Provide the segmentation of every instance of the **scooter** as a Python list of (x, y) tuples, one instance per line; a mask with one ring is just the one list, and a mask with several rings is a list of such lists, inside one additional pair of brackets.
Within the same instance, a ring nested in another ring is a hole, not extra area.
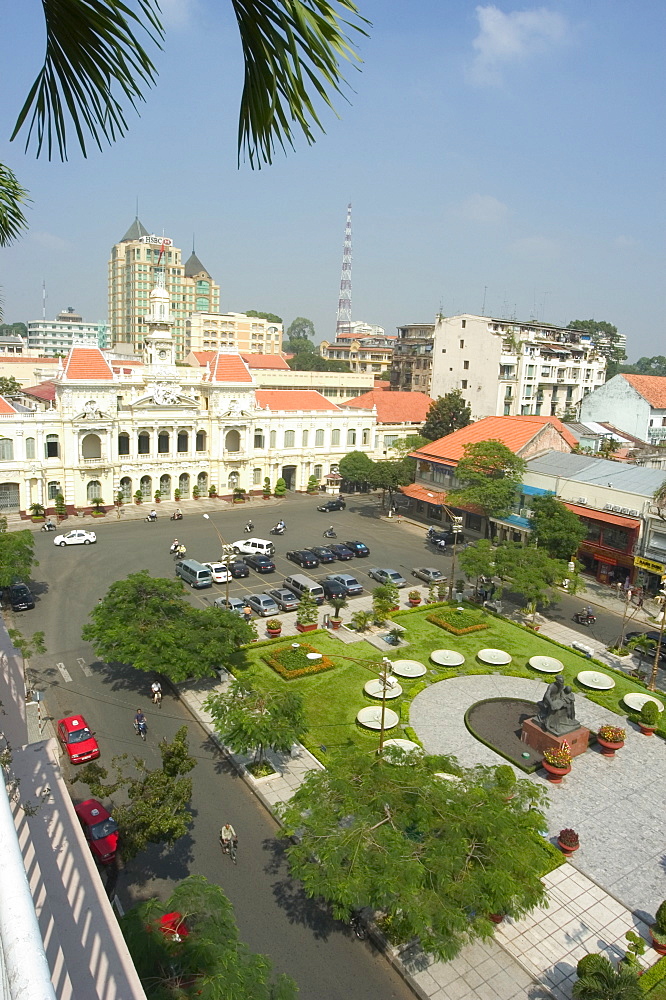
[(270, 535), (283, 535), (286, 530), (286, 526), (282, 525), (276, 525), (270, 529)]
[(170, 516), (170, 520), (175, 521), (183, 519), (183, 514), (180, 512), (175, 512)]
[(56, 526), (52, 521), (47, 521), (42, 526), (40, 530), (45, 532), (56, 531)]
[(156, 522), (157, 518), (157, 514), (155, 513), (150, 513), (145, 517), (145, 521), (148, 522)]
[(244, 528), (244, 532), (250, 534), (254, 529), (254, 525), (252, 521), (248, 521), (245, 526)]
[(579, 612), (574, 615), (574, 620), (578, 623), (587, 626), (589, 626), (596, 623), (596, 617), (594, 614), (583, 611), (584, 612)]
[(333, 539), (337, 538), (337, 534), (334, 530), (330, 529), (326, 529), (328, 530), (324, 531), (323, 536), (325, 538)]

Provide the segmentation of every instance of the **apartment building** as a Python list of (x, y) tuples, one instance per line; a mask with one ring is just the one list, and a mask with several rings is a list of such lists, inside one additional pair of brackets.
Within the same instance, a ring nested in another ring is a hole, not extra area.
[(58, 314), (54, 320), (43, 319), (27, 322), (28, 338), (28, 349), (35, 355), (47, 356), (66, 355), (73, 346), (86, 344), (97, 346), (102, 349), (109, 349), (111, 341), (110, 329), (106, 323), (89, 323), (84, 321), (82, 316), (70, 307)]
[(465, 314), (452, 317), (439, 317), (434, 332), (431, 395), (436, 398), (458, 388), (471, 406), (474, 419), (491, 416), (539, 415), (576, 418), (583, 398), (604, 383), (606, 360), (595, 347), (589, 335), (549, 324), (508, 320)]
[(337, 360), (347, 362), (352, 372), (366, 372), (374, 374), (380, 374), (391, 369), (395, 338), (383, 336), (379, 337), (373, 336), (358, 338), (351, 338), (341, 334), (334, 342), (322, 341), (320, 345), (320, 355), (329, 360)]
[(398, 327), (398, 333), (393, 355), (391, 371), (391, 386), (395, 389), (416, 391), (430, 394), (432, 379), (433, 340), (435, 328), (435, 323), (414, 323)]
[(282, 323), (234, 312), (224, 314), (202, 311), (191, 314), (186, 321), (186, 339), (189, 350), (195, 352), (223, 349), (231, 349), (243, 353), (274, 355), (280, 355), (282, 348), (283, 327)]

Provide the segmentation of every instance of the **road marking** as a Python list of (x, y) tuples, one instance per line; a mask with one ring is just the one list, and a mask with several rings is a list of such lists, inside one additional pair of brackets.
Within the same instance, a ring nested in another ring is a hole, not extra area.
[(83, 658), (77, 658), (77, 662), (79, 665), (85, 676), (89, 677), (92, 676), (92, 671)]
[(56, 663), (56, 666), (66, 683), (72, 682), (72, 678), (71, 676), (65, 667), (64, 663)]

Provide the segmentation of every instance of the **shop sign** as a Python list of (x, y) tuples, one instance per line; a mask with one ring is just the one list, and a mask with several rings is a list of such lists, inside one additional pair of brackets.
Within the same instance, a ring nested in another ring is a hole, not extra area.
[(634, 565), (638, 568), (645, 570), (656, 575), (663, 576), (666, 572), (666, 567), (663, 563), (636, 556), (634, 559)]

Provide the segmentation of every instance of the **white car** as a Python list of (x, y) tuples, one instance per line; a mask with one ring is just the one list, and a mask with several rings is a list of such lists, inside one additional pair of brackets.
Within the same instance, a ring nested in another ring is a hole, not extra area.
[(233, 579), (225, 564), (219, 563), (204, 562), (203, 565), (210, 569), (213, 581), (216, 583), (224, 583)]
[(270, 557), (274, 555), (275, 551), (272, 541), (254, 537), (250, 538), (240, 539), (232, 544), (232, 549), (235, 554), (251, 555), (254, 554)]
[(54, 539), (54, 544), (60, 546), (81, 544), (88, 545), (97, 541), (95, 532), (79, 529), (75, 529), (65, 534), (57, 535)]

